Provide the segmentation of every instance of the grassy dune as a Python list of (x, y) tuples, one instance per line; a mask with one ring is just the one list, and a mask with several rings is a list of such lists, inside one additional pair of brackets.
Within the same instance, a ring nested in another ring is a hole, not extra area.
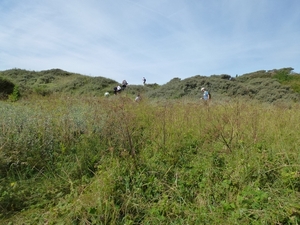
[(107, 98), (95, 97), (50, 96), (25, 99), (13, 103), (0, 102), (0, 183), (0, 224), (300, 224), (300, 141), (299, 137), (300, 123), (300, 108), (299, 103), (271, 105), (238, 100), (223, 102), (212, 101), (206, 104), (197, 100), (186, 99), (162, 101), (145, 99), (138, 104), (125, 94)]

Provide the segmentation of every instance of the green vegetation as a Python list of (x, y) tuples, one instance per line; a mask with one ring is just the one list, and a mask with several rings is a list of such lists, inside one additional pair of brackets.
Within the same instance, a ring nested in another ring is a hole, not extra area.
[[(300, 224), (300, 144), (299, 133), (300, 125), (299, 106), (300, 75), (292, 72), (292, 67), (278, 70), (260, 71), (232, 78), (225, 74), (208, 77), (198, 75), (182, 80), (176, 77), (166, 84), (130, 85), (121, 94), (104, 97), (104, 91), (110, 91), (118, 82), (102, 77), (91, 77), (71, 73), (57, 69), (37, 72), (16, 69), (0, 72), (1, 99), (0, 106), (0, 224), (179, 224)], [(212, 93), (212, 100), (207, 103), (199, 100), (201, 86), (207, 87)], [(138, 92), (144, 97), (140, 103), (134, 102), (134, 97)]]
[[(200, 88), (204, 86), (209, 90), (214, 99), (222, 101), (235, 98), (247, 100), (256, 100), (260, 102), (274, 103), (287, 102), (295, 102), (300, 100), (300, 75), (292, 72), (294, 68), (283, 68), (266, 71), (262, 70), (258, 71), (236, 77), (232, 77), (226, 74), (206, 76), (202, 76), (198, 75), (181, 80), (180, 78), (175, 78), (163, 85), (154, 84), (140, 85), (134, 85), (130, 84), (126, 89), (126, 93), (133, 97), (139, 94), (151, 99), (179, 99), (183, 98), (194, 99), (199, 99), (202, 94)], [(3, 80), (12, 84), (8, 90), (0, 88), (0, 95), (4, 100), (8, 96), (7, 91), (11, 94), (14, 86), (18, 86), (19, 94), (25, 97), (35, 94), (39, 96), (48, 96), (54, 94), (60, 94), (78, 96), (103, 96), (105, 92), (113, 93), (113, 88), (119, 84), (117, 81), (102, 77), (91, 77), (65, 71), (58, 69), (47, 70), (38, 72), (18, 69), (13, 69), (0, 72), (0, 86)], [(7, 84), (3, 86), (9, 87)]]
[(18, 99), (19, 101), (20, 95), (19, 88), (16, 84), (13, 89), (13, 91), (8, 97), (9, 100), (13, 102), (17, 101)]
[(101, 77), (91, 77), (73, 73), (68, 72), (58, 69), (47, 70), (38, 72), (34, 71), (30, 71), (18, 69), (13, 69), (0, 72), (0, 76), (10, 81), (19, 86), (20, 91), (24, 96), (28, 95), (35, 94), (44, 96), (56, 93), (79, 95), (85, 94), (86, 95), (103, 95), (103, 91), (110, 90), (112, 85), (116, 85), (117, 82), (110, 79), (105, 78)]
[(299, 107), (298, 103), (272, 105), (236, 100), (221, 103), (212, 101), (208, 104), (186, 99), (162, 101), (144, 100), (140, 103), (136, 103), (125, 93), (110, 98), (58, 95), (22, 99), (14, 103), (1, 102), (0, 163), (0, 224), (7, 224), (300, 224), (300, 183), (299, 132), (300, 126)]

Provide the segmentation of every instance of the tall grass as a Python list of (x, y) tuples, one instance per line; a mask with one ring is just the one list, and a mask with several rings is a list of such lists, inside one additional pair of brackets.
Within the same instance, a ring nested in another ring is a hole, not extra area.
[(16, 224), (218, 224), (299, 224), (300, 216), (299, 192), (300, 188), (299, 126), (300, 122), (299, 105), (266, 105), (236, 100), (232, 102), (211, 102), (207, 104), (193, 100), (151, 101), (145, 99), (138, 104), (125, 94), (106, 98), (74, 98), (66, 96), (38, 98), (11, 103), (1, 103), (0, 161), (1, 175), (0, 200), (1, 218), (0, 222)]

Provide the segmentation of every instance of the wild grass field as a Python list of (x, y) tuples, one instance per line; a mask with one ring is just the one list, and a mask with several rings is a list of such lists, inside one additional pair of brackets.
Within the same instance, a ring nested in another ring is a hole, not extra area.
[(207, 104), (195, 99), (159, 100), (144, 99), (138, 103), (125, 93), (117, 96), (103, 97), (76, 97), (69, 95), (55, 95), (22, 99), (16, 102), (0, 102), (0, 224), (170, 224), (300, 224), (300, 140), (299, 136), (300, 124), (300, 103), (279, 104), (273, 105), (240, 100), (224, 101), (213, 100)]

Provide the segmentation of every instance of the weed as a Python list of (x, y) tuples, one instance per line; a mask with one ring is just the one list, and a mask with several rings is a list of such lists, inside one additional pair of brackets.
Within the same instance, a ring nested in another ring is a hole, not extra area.
[(300, 121), (298, 105), (285, 106), (281, 105), (264, 105), (251, 102), (234, 101), (210, 104), (205, 106), (193, 100), (153, 101), (146, 99), (138, 105), (124, 93), (110, 98), (77, 98), (68, 96), (42, 97), (14, 102), (4, 102), (0, 106), (0, 155), (0, 183), (0, 223), (9, 224), (166, 224), (299, 224), (300, 207), (299, 202), (299, 137), (298, 132)]

